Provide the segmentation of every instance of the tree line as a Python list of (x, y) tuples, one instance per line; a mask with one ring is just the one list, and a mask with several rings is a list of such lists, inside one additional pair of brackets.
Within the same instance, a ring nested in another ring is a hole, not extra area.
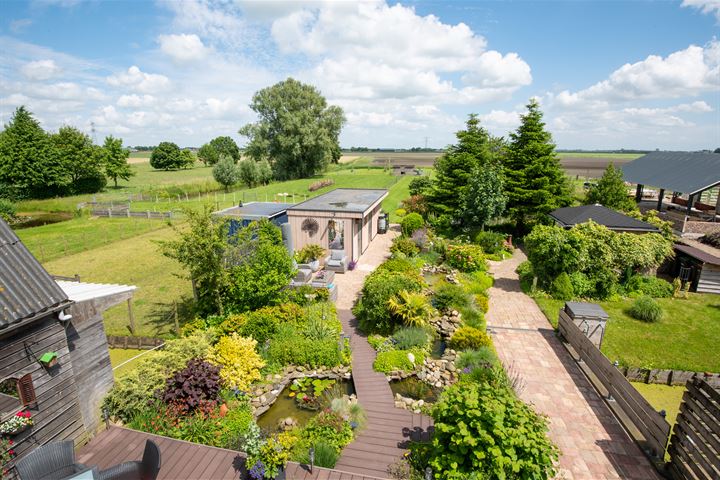
[(117, 187), (118, 179), (128, 180), (134, 173), (127, 161), (130, 152), (122, 146), (122, 139), (107, 135), (102, 146), (94, 145), (90, 137), (75, 127), (66, 125), (54, 133), (43, 130), (30, 111), (22, 106), (16, 109), (10, 121), (0, 133), (0, 196), (13, 200), (25, 198), (37, 198), (99, 192), (111, 179)]

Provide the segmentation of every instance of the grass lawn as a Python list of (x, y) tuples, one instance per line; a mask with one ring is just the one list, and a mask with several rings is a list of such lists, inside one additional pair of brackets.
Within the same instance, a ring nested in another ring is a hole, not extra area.
[[(602, 347), (603, 353), (612, 361), (618, 360), (622, 364), (636, 367), (672, 369), (699, 371), (720, 372), (720, 357), (717, 340), (720, 336), (720, 296), (709, 294), (691, 294), (689, 299), (657, 299), (666, 314), (659, 323), (645, 323), (631, 318), (626, 312), (633, 300), (607, 301), (598, 302), (610, 316)], [(547, 298), (536, 298), (535, 300), (553, 325), (557, 327), (557, 315), (564, 302)]]
[(666, 410), (666, 418), (671, 425), (675, 424), (685, 387), (683, 386), (673, 386), (654, 384), (649, 384), (634, 382), (630, 382), (657, 411)]
[(112, 365), (115, 378), (117, 378), (123, 373), (133, 369), (137, 359), (129, 362), (118, 368), (117, 367), (124, 362), (129, 360), (138, 355), (145, 353), (142, 358), (153, 355), (153, 353), (147, 350), (111, 348), (109, 349), (111, 365)]
[(133, 218), (74, 218), (67, 221), (36, 227), (17, 230), (17, 234), (30, 251), (42, 262), (46, 262), (66, 256), (93, 249), (123, 239), (129, 238), (168, 226), (165, 221), (159, 220), (152, 220)]
[[(184, 317), (183, 302), (193, 295), (189, 280), (176, 276), (183, 273), (178, 263), (160, 254), (156, 241), (172, 239), (174, 232), (170, 227), (166, 227), (76, 254), (43, 263), (45, 267), (50, 273), (62, 275), (79, 274), (83, 281), (92, 282), (136, 285), (138, 289), (133, 296), (133, 309), (136, 326), (136, 334), (142, 336), (165, 337), (174, 336), (173, 300), (180, 302), (181, 322)], [(110, 335), (129, 335), (127, 305), (123, 303), (108, 310), (105, 314), (106, 333)]]

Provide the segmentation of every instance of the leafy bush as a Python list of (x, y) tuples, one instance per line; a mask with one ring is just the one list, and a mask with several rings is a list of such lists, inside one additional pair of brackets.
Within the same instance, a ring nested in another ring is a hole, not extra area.
[(191, 359), (187, 364), (185, 368), (177, 372), (167, 379), (165, 389), (162, 398), (164, 402), (178, 407), (181, 411), (189, 413), (209, 405), (214, 405), (218, 398), (220, 387), (219, 367), (201, 359)]
[(455, 331), (450, 340), (449, 345), (453, 349), (457, 350), (476, 349), (480, 347), (491, 346), (491, 339), (484, 331), (470, 326), (462, 326)]
[(221, 337), (217, 343), (210, 351), (207, 357), (208, 361), (221, 367), (220, 376), (222, 382), (226, 387), (247, 390), (250, 385), (261, 378), (260, 369), (264, 367), (265, 363), (256, 351), (257, 341), (251, 338), (246, 338), (233, 333), (228, 336)]
[[(548, 428), (546, 420), (538, 415), (508, 389), (498, 389), (488, 384), (475, 384), (454, 385), (442, 393), (441, 400), (433, 407), (431, 414), (434, 420), (435, 432), (430, 445), (415, 445), (414, 455), (426, 458), (437, 479), (462, 479), (477, 478), (500, 479), (511, 478), (540, 479), (553, 478), (555, 474), (554, 463), (558, 457), (558, 450), (547, 437)], [(482, 471), (482, 477), (475, 476)]]
[(646, 322), (657, 322), (662, 318), (663, 312), (661, 306), (652, 298), (648, 296), (642, 296), (634, 301), (629, 310), (629, 314), (634, 318)]
[(412, 273), (417, 275), (419, 270), (415, 263), (411, 259), (404, 257), (392, 257), (384, 262), (379, 266), (377, 267), (377, 271), (399, 272), (404, 273)]
[(432, 299), (432, 303), (438, 310), (443, 311), (453, 308), (463, 308), (469, 306), (469, 298), (462, 286), (443, 282), (435, 291)]
[(432, 307), (423, 293), (409, 292), (404, 290), (399, 292), (388, 300), (388, 310), (405, 325), (418, 327), (425, 325), (432, 315), (433, 311)]
[(535, 276), (532, 265), (530, 261), (524, 261), (520, 263), (516, 269), (516, 273), (518, 273), (519, 279), (524, 289), (528, 290), (532, 284), (533, 279)]
[(402, 208), (399, 208), (395, 210), (395, 214), (399, 217), (404, 217), (407, 213), (407, 211), (406, 210)]
[(14, 203), (7, 199), (0, 197), (0, 217), (4, 220), (9, 223), (13, 221), (16, 215), (16, 207)]
[(403, 235), (407, 236), (411, 236), (415, 231), (424, 226), (425, 222), (423, 218), (420, 214), (412, 212), (408, 214), (402, 219), (401, 224), (401, 228)]
[(493, 277), (489, 273), (482, 271), (475, 271), (462, 274), (461, 277), (462, 282), (466, 287), (469, 293), (478, 294), (486, 294), (487, 290), (493, 285), (494, 281)]
[(163, 388), (166, 380), (169, 375), (185, 366), (190, 359), (205, 356), (210, 348), (208, 336), (202, 333), (198, 333), (179, 339), (166, 341), (164, 349), (149, 354), (135, 362), (135, 368), (128, 370), (117, 379), (113, 388), (105, 398), (103, 404), (112, 416), (125, 422), (129, 421), (136, 413), (145, 409), (156, 390)]
[(299, 305), (292, 303), (285, 303), (280, 305), (264, 307), (257, 310), (240, 314), (229, 315), (224, 321), (219, 324), (218, 329), (219, 333), (226, 335), (233, 333), (238, 333), (243, 336), (253, 338), (261, 344), (274, 335), (277, 331), (278, 326), (282, 324), (304, 325), (307, 320), (306, 313)]
[(504, 234), (492, 231), (479, 231), (474, 238), (474, 242), (482, 248), (483, 252), (490, 254), (498, 254), (504, 250), (505, 238)]
[(570, 283), (571, 283), (573, 292), (575, 297), (588, 297), (593, 295), (595, 291), (596, 287), (595, 283), (589, 279), (586, 275), (580, 272), (572, 272), (569, 276)]
[(325, 410), (310, 419), (302, 433), (302, 438), (314, 443), (319, 440), (324, 441), (335, 447), (338, 453), (345, 446), (352, 441), (353, 435), (351, 426), (339, 414), (329, 410)]
[(325, 179), (318, 181), (314, 182), (309, 185), (308, 189), (311, 193), (325, 187), (333, 185), (335, 183), (334, 180), (330, 179)]
[(373, 364), (374, 371), (385, 373), (400, 370), (408, 372), (413, 370), (418, 365), (422, 365), (426, 355), (424, 351), (419, 349), (411, 350), (394, 350), (383, 352), (379, 351)]
[(428, 212), (428, 205), (426, 197), (423, 195), (413, 195), (408, 198), (402, 200), (401, 204), (403, 209), (408, 213), (416, 213), (424, 217)]
[(637, 292), (655, 298), (669, 298), (673, 296), (673, 285), (665, 280), (651, 276), (634, 275), (629, 279), (625, 287), (628, 292)]
[(327, 338), (320, 340), (315, 340), (298, 334), (291, 336), (284, 336), (281, 338), (276, 338), (271, 341), (267, 353), (268, 362), (273, 362), (279, 365), (300, 365), (307, 366), (311, 368), (317, 368), (321, 366), (330, 367), (340, 365), (341, 361), (341, 355), (337, 340), (333, 338)]
[(446, 262), (452, 267), (464, 272), (468, 272), (482, 270), (487, 270), (487, 265), (482, 250), (479, 246), (470, 244), (457, 244), (448, 246), (445, 256)]
[(555, 299), (562, 300), (572, 300), (574, 297), (574, 290), (569, 276), (566, 272), (562, 272), (560, 275), (553, 280), (551, 287), (551, 294)]
[(483, 294), (478, 294), (474, 296), (475, 300), (476, 305), (482, 312), (487, 313), (489, 309), (489, 299), (487, 295)]
[[(329, 442), (322, 439), (319, 439), (310, 445), (314, 450), (314, 465), (325, 468), (334, 468), (340, 456), (340, 453), (336, 447), (336, 446)], [(309, 457), (306, 459), (300, 459), (301, 463), (309, 464)]]
[(295, 255), (297, 262), (302, 263), (308, 263), (312, 261), (321, 259), (325, 254), (325, 249), (321, 246), (317, 244), (309, 244), (304, 246), (301, 250), (297, 251)]
[(390, 249), (391, 253), (401, 253), (405, 255), (411, 256), (415, 255), (419, 253), (420, 249), (412, 239), (405, 237), (396, 237), (392, 242)]
[(428, 176), (418, 176), (420, 177), (413, 178), (410, 182), (408, 188), (411, 196), (420, 195), (424, 194), (431, 188), (433, 183), (431, 178)]
[(468, 349), (460, 353), (456, 362), (457, 369), (472, 369), (478, 367), (486, 367), (495, 365), (498, 361), (497, 356), (490, 346), (486, 346), (475, 349)]
[(369, 333), (390, 333), (393, 329), (395, 323), (392, 317), (388, 304), (389, 299), (402, 291), (417, 293), (422, 290), (423, 282), (418, 273), (412, 274), (408, 272), (390, 272), (383, 270), (377, 270), (366, 278), (362, 291), (362, 296), (352, 311), (358, 319), (361, 329)]
[(423, 349), (427, 347), (430, 339), (428, 333), (425, 329), (417, 327), (407, 327), (396, 330), (392, 337), (395, 342), (397, 349), (402, 350), (409, 350), (415, 348)]
[(410, 238), (421, 251), (427, 251), (432, 241), (432, 237), (430, 229), (426, 227), (422, 227), (414, 232), (413, 233)]
[(485, 330), (486, 326), (485, 320), (483, 312), (472, 306), (467, 307), (458, 309), (461, 314), (463, 323), (469, 326), (483, 330)]

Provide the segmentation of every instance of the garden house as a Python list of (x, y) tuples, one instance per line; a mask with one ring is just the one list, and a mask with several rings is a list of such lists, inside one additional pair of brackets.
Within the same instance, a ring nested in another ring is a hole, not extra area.
[(113, 385), (113, 376), (102, 316), (106, 309), (131, 297), (136, 287), (121, 285), (107, 285), (55, 280), (38, 262), (4, 221), (0, 220), (0, 425), (13, 418), (20, 412), (30, 412), (34, 424), (21, 431), (8, 432), (15, 444), (16, 460), (41, 445), (62, 440), (72, 440), (77, 445), (86, 441), (95, 434), (100, 423), (100, 401)]
[(711, 293), (720, 294), (720, 250), (709, 246), (688, 240), (683, 239), (683, 243), (677, 243), (675, 246), (676, 258), (676, 275), (684, 282), (689, 282), (691, 291), (702, 293)]
[(388, 193), (385, 189), (351, 189), (339, 188), (295, 205), (287, 209), (289, 229), (294, 249), (298, 250), (309, 244), (318, 244), (329, 251), (328, 258), (333, 261), (335, 256), (339, 262), (342, 257), (356, 262), (378, 233), (378, 223), (381, 213), (381, 203)]
[[(636, 184), (636, 200), (642, 208), (654, 208), (663, 213), (662, 218), (673, 222), (675, 229), (682, 233), (708, 233), (720, 230), (720, 154), (700, 152), (652, 152), (622, 166), (625, 180)], [(645, 192), (645, 186), (658, 188)], [(666, 198), (665, 192), (672, 193)]]
[(559, 208), (549, 213), (550, 217), (555, 221), (557, 225), (567, 229), (571, 228), (576, 225), (587, 222), (591, 220), (612, 230), (618, 232), (643, 233), (658, 233), (659, 229), (653, 225), (600, 205), (587, 205), (572, 207)]
[(263, 219), (267, 219), (277, 226), (287, 223), (287, 209), (294, 205), (287, 203), (265, 202), (249, 202), (215, 212), (215, 215), (230, 218), (230, 234), (235, 233), (238, 228), (245, 227), (251, 222)]

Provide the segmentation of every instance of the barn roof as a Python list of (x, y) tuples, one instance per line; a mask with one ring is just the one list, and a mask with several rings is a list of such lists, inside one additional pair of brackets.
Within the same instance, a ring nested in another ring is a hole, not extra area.
[(560, 208), (553, 211), (548, 214), (559, 223), (563, 227), (571, 227), (575, 225), (587, 222), (591, 220), (612, 230), (647, 232), (659, 232), (659, 229), (653, 225), (623, 214), (598, 204), (594, 205), (585, 205), (581, 206)]
[(688, 194), (694, 194), (720, 184), (720, 154), (696, 152), (651, 152), (622, 166), (624, 179), (629, 182), (662, 188), (666, 190)]
[(71, 303), (67, 295), (22, 243), (17, 236), (4, 221), (0, 218), (0, 331), (16, 323), (33, 318), (45, 312), (50, 313)]

